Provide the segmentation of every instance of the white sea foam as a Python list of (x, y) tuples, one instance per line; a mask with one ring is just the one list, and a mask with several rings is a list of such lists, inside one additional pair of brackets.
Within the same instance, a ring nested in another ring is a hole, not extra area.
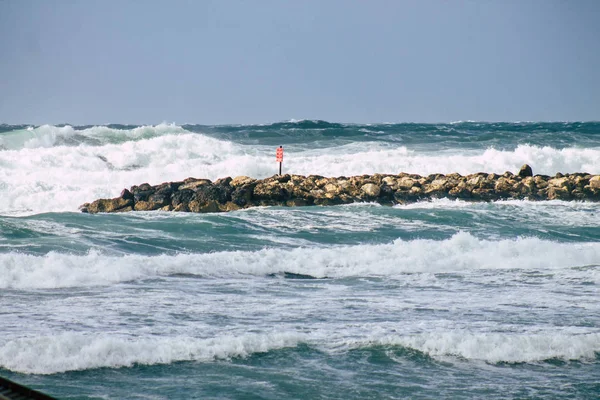
[[(0, 215), (25, 215), (46, 212), (77, 211), (77, 207), (86, 201), (117, 196), (123, 188), (146, 182), (153, 184), (184, 179), (190, 176), (215, 179), (227, 176), (245, 175), (262, 178), (273, 175), (277, 170), (272, 147), (256, 145), (245, 145), (188, 132), (177, 126), (164, 124), (153, 127), (141, 127), (129, 130), (118, 130), (105, 127), (94, 127), (81, 131), (68, 127), (43, 126), (31, 130), (3, 136), (1, 145), (8, 150), (0, 151)], [(457, 149), (433, 152), (411, 150), (404, 147), (378, 142), (362, 142), (318, 149), (292, 146), (287, 150), (284, 165), (285, 172), (307, 175), (312, 174), (331, 176), (408, 172), (421, 174), (458, 172), (464, 174), (483, 171), (502, 173), (507, 170), (516, 172), (524, 162), (531, 164), (535, 173), (552, 175), (558, 172), (581, 172), (600, 173), (600, 148), (570, 148), (560, 149), (523, 145), (509, 151), (492, 149), (461, 151)], [(77, 142), (78, 135), (86, 138), (78, 145), (60, 145), (70, 137)]]
[(135, 364), (166, 364), (178, 361), (209, 361), (239, 357), (246, 357), (255, 353), (267, 352), (271, 350), (296, 346), (302, 336), (295, 333), (250, 334), (240, 336), (224, 336), (206, 339), (189, 337), (136, 337), (105, 334), (83, 334), (74, 332), (48, 336), (42, 336), (14, 339), (0, 344), (0, 366), (15, 372), (39, 374), (48, 374), (105, 367), (114, 368), (129, 367)]
[(541, 202), (524, 200), (503, 200), (492, 203), (478, 202), (470, 202), (461, 200), (441, 199), (433, 199), (429, 201), (423, 201), (415, 203), (393, 206), (398, 209), (409, 210), (443, 210), (456, 209), (474, 213), (484, 214), (488, 218), (513, 218), (515, 213), (519, 213), (519, 219), (524, 222), (529, 221), (535, 221), (536, 226), (543, 224), (550, 226), (566, 226), (595, 227), (600, 225), (600, 209), (596, 203), (577, 201), (568, 201), (554, 200)]
[(202, 135), (183, 134), (176, 137), (171, 135), (136, 141), (100, 146), (57, 147), (0, 152), (0, 213), (18, 215), (55, 211), (77, 211), (77, 207), (84, 202), (100, 197), (114, 197), (125, 187), (146, 182), (155, 184), (171, 180), (180, 180), (193, 176), (214, 179), (225, 176), (246, 174), (254, 176), (268, 176), (266, 165), (256, 164), (256, 150), (245, 149), (230, 142), (216, 140)]
[(303, 174), (317, 173), (323, 175), (356, 175), (374, 173), (394, 173), (405, 172), (425, 175), (435, 173), (449, 173), (456, 172), (463, 174), (482, 172), (491, 172), (502, 173), (508, 170), (516, 173), (524, 163), (530, 164), (536, 174), (553, 175), (557, 173), (579, 172), (600, 173), (600, 148), (569, 148), (559, 149), (526, 145), (520, 145), (512, 151), (492, 149), (459, 152), (455, 149), (446, 151), (426, 152), (410, 150), (405, 147), (392, 147), (379, 143), (354, 143), (349, 145), (341, 146), (333, 150), (329, 148), (302, 152), (289, 157), (288, 168), (292, 171)]
[[(561, 273), (577, 276), (583, 272), (569, 267), (600, 265), (600, 243), (557, 243), (533, 238), (493, 241), (477, 239), (468, 233), (461, 232), (446, 240), (440, 241), (429, 240), (395, 241), (389, 244), (375, 245), (360, 245), (326, 248), (266, 249), (254, 252), (240, 251), (189, 255), (185, 254), (152, 256), (128, 255), (120, 257), (102, 255), (93, 251), (85, 256), (80, 256), (51, 252), (41, 257), (12, 252), (0, 255), (0, 288), (51, 288), (105, 285), (120, 282), (183, 273), (195, 274), (208, 277), (239, 276), (257, 276), (284, 271), (321, 277), (339, 278), (343, 277), (372, 276), (401, 277), (406, 273), (464, 272), (485, 269), (561, 270)], [(585, 272), (587, 280), (600, 281), (600, 267)]]
[(189, 132), (179, 126), (172, 124), (163, 123), (155, 126), (142, 126), (130, 129), (117, 129), (104, 126), (95, 126), (84, 129), (78, 130), (69, 125), (60, 127), (49, 125), (44, 125), (34, 128), (30, 127), (25, 130), (18, 130), (6, 133), (0, 136), (0, 148), (11, 150), (19, 150), (25, 148), (33, 149), (36, 148), (46, 148), (56, 146), (64, 142), (72, 144), (76, 144), (80, 141), (86, 142), (80, 144), (94, 145), (98, 145), (110, 143), (144, 139), (166, 135), (175, 135)]
[[(503, 333), (484, 333), (442, 332), (408, 336), (388, 336), (375, 339), (367, 344), (390, 345), (398, 345), (421, 351), (433, 357), (455, 356), (470, 360), (479, 360), (494, 363), (504, 362), (517, 363), (538, 362), (552, 359), (573, 360), (593, 360), (600, 351), (600, 333), (575, 334), (559, 333), (525, 334)], [(365, 345), (365, 343), (354, 343), (353, 346), (358, 347)]]

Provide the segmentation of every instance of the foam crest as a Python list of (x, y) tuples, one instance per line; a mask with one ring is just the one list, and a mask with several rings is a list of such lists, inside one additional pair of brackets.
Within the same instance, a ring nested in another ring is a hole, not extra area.
[(442, 332), (444, 333), (431, 333), (412, 336), (384, 337), (375, 340), (370, 344), (385, 345), (398, 345), (414, 349), (435, 357), (444, 357), (449, 356), (463, 358), (469, 360), (478, 360), (493, 363), (505, 362), (510, 363), (524, 363), (539, 362), (553, 359), (570, 360), (594, 360), (600, 352), (600, 333), (575, 334), (561, 333), (528, 334), (478, 333)]
[[(119, 257), (103, 255), (95, 252), (80, 256), (52, 252), (41, 257), (12, 252), (0, 255), (0, 288), (15, 288), (20, 289), (107, 285), (114, 283), (182, 273), (199, 275), (207, 277), (246, 276), (262, 276), (283, 271), (320, 277), (341, 278), (347, 277), (380, 276), (400, 279), (407, 273), (465, 272), (484, 269), (512, 269), (561, 270), (562, 274), (577, 276), (582, 272), (569, 267), (600, 265), (600, 243), (557, 243), (533, 238), (493, 241), (478, 239), (467, 233), (461, 232), (446, 240), (438, 241), (431, 240), (395, 241), (389, 244), (344, 246), (328, 248), (265, 249), (253, 252), (243, 251), (153, 256), (127, 255)], [(600, 268), (585, 272), (587, 278), (600, 282)]]
[[(245, 175), (260, 178), (273, 175), (277, 170), (272, 147), (257, 145), (245, 145), (188, 132), (177, 126), (162, 125), (155, 127), (141, 127), (126, 131), (128, 135), (140, 140), (111, 141), (110, 136), (116, 130), (105, 127), (95, 127), (82, 131), (75, 131), (70, 127), (59, 128), (45, 126), (32, 130), (38, 137), (30, 139), (32, 144), (15, 150), (0, 150), (0, 215), (27, 215), (46, 212), (77, 211), (78, 205), (98, 199), (118, 196), (122, 188), (145, 182), (153, 184), (184, 179), (191, 176), (213, 180), (227, 176)], [(290, 146), (286, 153), (283, 171), (296, 174), (333, 176), (407, 172), (421, 174), (458, 172), (464, 174), (482, 171), (502, 173), (507, 170), (516, 172), (525, 161), (532, 165), (535, 173), (552, 175), (558, 172), (581, 172), (600, 173), (600, 149), (589, 148), (585, 149), (566, 148), (558, 150), (548, 147), (520, 146), (513, 151), (488, 150), (459, 152), (458, 150), (438, 152), (417, 151), (380, 142), (364, 142), (317, 149)], [(85, 132), (87, 138), (97, 137), (99, 145), (82, 144), (75, 146), (52, 146), (58, 136), (80, 135)]]
[(316, 174), (328, 176), (372, 174), (373, 173), (395, 173), (404, 172), (425, 175), (436, 173), (452, 173), (457, 172), (464, 175), (479, 172), (488, 172), (503, 173), (508, 170), (516, 173), (524, 163), (531, 165), (535, 174), (553, 175), (557, 173), (587, 172), (596, 174), (600, 173), (600, 148), (569, 148), (559, 149), (526, 145), (520, 145), (514, 150), (498, 150), (494, 149), (461, 151), (457, 149), (431, 152), (411, 150), (404, 147), (391, 147), (387, 144), (366, 142), (341, 146), (334, 151), (330, 148), (306, 151), (289, 157), (287, 163), (289, 170), (299, 174)]
[(255, 353), (262, 353), (277, 349), (296, 346), (301, 337), (294, 333), (248, 334), (241, 336), (224, 336), (207, 339), (188, 337), (126, 337), (117, 335), (99, 334), (64, 333), (59, 335), (14, 339), (0, 345), (0, 366), (15, 372), (35, 374), (49, 374), (106, 367), (111, 368), (130, 367), (136, 364), (152, 365), (157, 364), (166, 364), (179, 361), (197, 361), (206, 362), (237, 357), (246, 357)]
[(83, 129), (76, 129), (70, 125), (63, 126), (43, 125), (38, 127), (12, 131), (0, 136), (0, 148), (12, 150), (43, 148), (66, 145), (74, 146), (81, 145), (97, 146), (109, 143), (120, 143), (128, 141), (144, 139), (166, 135), (188, 133), (184, 129), (176, 125), (163, 123), (155, 126), (150, 125), (137, 127), (129, 129), (118, 129), (105, 126), (94, 126)]
[[(171, 135), (117, 144), (110, 144), (99, 147), (84, 146), (70, 147), (63, 146), (48, 148), (0, 152), (0, 196), (4, 201), (0, 202), (0, 214), (23, 215), (47, 212), (74, 211), (83, 203), (97, 198), (116, 197), (124, 187), (144, 182), (157, 183), (184, 179), (191, 176), (213, 179), (230, 175), (242, 175), (263, 176), (267, 175), (266, 157), (256, 157), (256, 150), (249, 152), (241, 146), (196, 134), (183, 134), (175, 137)], [(255, 161), (260, 158), (266, 160), (262, 165)]]

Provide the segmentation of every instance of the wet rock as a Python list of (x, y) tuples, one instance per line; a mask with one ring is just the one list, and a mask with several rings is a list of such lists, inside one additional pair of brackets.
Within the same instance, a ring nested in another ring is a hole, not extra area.
[(495, 186), (495, 190), (501, 192), (507, 192), (511, 191), (515, 183), (514, 180), (508, 179), (504, 177), (501, 177), (496, 181)]
[(380, 192), (380, 187), (377, 185), (372, 183), (368, 183), (361, 186), (361, 191), (369, 198), (375, 198), (379, 196)]
[(190, 212), (201, 213), (211, 213), (220, 211), (219, 208), (219, 204), (216, 200), (211, 200), (203, 202), (195, 199), (188, 204), (188, 208)]
[(291, 180), (291, 176), (289, 174), (286, 174), (282, 175), (278, 175), (272, 178), (275, 180), (280, 183), (286, 183), (290, 181)]
[(567, 177), (556, 177), (556, 178), (548, 180), (548, 185), (559, 188), (564, 188), (568, 190), (570, 190), (571, 183)]
[(119, 197), (120, 198), (108, 199), (99, 199), (91, 203), (88, 203), (80, 208), (85, 208), (85, 212), (92, 213), (100, 213), (104, 212), (108, 213), (117, 212), (125, 208), (133, 206), (133, 199), (126, 199)]
[[(397, 180), (397, 189), (404, 190), (410, 190), (410, 188), (414, 187), (416, 183), (415, 179), (408, 177), (404, 177)], [(421, 186), (420, 182), (418, 186)]]
[(528, 177), (521, 181), (515, 182), (510, 190), (510, 193), (515, 193), (514, 197), (519, 198), (528, 198), (534, 194), (535, 185), (532, 177)]
[(306, 199), (302, 198), (298, 198), (294, 199), (286, 201), (286, 206), (290, 207), (305, 206), (309, 205), (310, 204)]
[(432, 174), (424, 177), (416, 174), (385, 175), (381, 174), (331, 178), (321, 176), (279, 175), (260, 180), (243, 176), (222, 178), (213, 182), (207, 179), (190, 178), (179, 182), (167, 182), (154, 186), (146, 183), (123, 190), (119, 198), (101, 199), (81, 205), (81, 211), (91, 213), (159, 210), (183, 212), (221, 212), (256, 206), (293, 206), (345, 204), (362, 201), (374, 201), (386, 205), (401, 204), (438, 198), (462, 199), (470, 201), (492, 201), (500, 199), (569, 200), (600, 201), (600, 176), (583, 173), (557, 174), (552, 177), (544, 175), (531, 176), (525, 165), (518, 176), (506, 171), (503, 175), (482, 172), (465, 176), (455, 173), (446, 175)]
[(204, 179), (199, 179), (201, 180), (196, 180), (185, 183), (179, 187), (179, 190), (183, 190), (187, 189), (195, 191), (199, 190), (202, 187), (207, 185), (212, 186), (212, 182), (210, 180)]
[(256, 185), (252, 193), (252, 198), (261, 201), (261, 200), (269, 202), (279, 202), (284, 201), (290, 198), (290, 193), (283, 187), (282, 187), (278, 181), (268, 181)]
[(483, 201), (491, 201), (499, 199), (499, 197), (496, 192), (492, 189), (480, 188), (476, 188), (471, 191), (472, 198), (476, 200)]
[(528, 164), (524, 164), (520, 169), (517, 175), (522, 178), (534, 176), (533, 175), (532, 169)]
[(120, 197), (127, 200), (133, 200), (134, 198), (133, 194), (127, 189), (126, 188), (121, 192)]
[(139, 200), (135, 201), (134, 209), (137, 211), (145, 211), (156, 210), (161, 208), (169, 204), (170, 204), (170, 194), (164, 193), (154, 193), (146, 198), (148, 200)]
[(230, 201), (231, 202), (228, 202), (223, 205), (219, 205), (219, 210), (223, 212), (233, 211), (241, 209), (242, 208), (235, 203)]
[(215, 185), (222, 186), (230, 186), (231, 181), (232, 183), (232, 178), (230, 177), (224, 177), (226, 178), (222, 178), (215, 181)]
[(571, 196), (569, 191), (567, 188), (563, 187), (550, 186), (547, 190), (547, 196), (548, 200), (569, 200)]
[(138, 189), (133, 191), (134, 198), (135, 202), (143, 201), (147, 201), (150, 196), (150, 195), (154, 194), (154, 189), (153, 191), (151, 187), (149, 190), (142, 190)]
[(465, 185), (462, 186), (457, 186), (453, 188), (448, 191), (448, 194), (452, 197), (460, 199), (468, 199), (472, 197), (472, 193), (471, 192)]
[(542, 189), (547, 187), (548, 185), (547, 178), (546, 178), (543, 176), (537, 175), (533, 177), (535, 185), (538, 189)]
[(244, 185), (234, 190), (231, 194), (231, 201), (235, 204), (240, 207), (244, 207), (250, 205), (252, 200), (252, 195), (253, 185)]
[(384, 183), (379, 187), (380, 191), (379, 196), (380, 198), (385, 199), (391, 200), (393, 198), (394, 192), (393, 188)]
[(220, 186), (209, 184), (197, 186), (192, 190), (196, 191), (193, 198), (201, 203), (205, 203), (213, 200), (219, 203), (224, 203), (228, 201), (228, 193)]
[(173, 211), (178, 212), (188, 212), (190, 211), (188, 207), (188, 204), (190, 203), (181, 203), (176, 206), (174, 206)]
[(398, 187), (397, 182), (395, 178), (390, 176), (387, 176), (382, 179), (382, 183), (383, 183), (391, 188), (393, 189), (391, 190), (396, 190)]
[(235, 188), (252, 183), (256, 181), (257, 180), (246, 176), (238, 176), (234, 178), (231, 180), (230, 185), (231, 186)]
[(133, 210), (132, 206), (125, 206), (127, 207), (116, 209), (117, 210), (111, 212), (115, 213), (128, 212), (133, 211)]
[(171, 203), (173, 207), (177, 207), (181, 204), (187, 204), (193, 199), (195, 192), (189, 189), (182, 189), (172, 194), (171, 199)]
[(137, 201), (134, 206), (134, 210), (139, 211), (147, 211), (156, 210), (162, 207), (162, 205), (147, 201)]

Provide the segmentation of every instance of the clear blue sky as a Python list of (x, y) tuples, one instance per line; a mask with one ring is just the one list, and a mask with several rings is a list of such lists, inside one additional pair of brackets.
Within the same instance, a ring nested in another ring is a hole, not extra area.
[(344, 122), (429, 122), (467, 120), (509, 121), (542, 120), (600, 120), (600, 0), (479, 0), (351, 1), (339, 0), (266, 1), (0, 0), (0, 123), (58, 123), (89, 124), (112, 123), (263, 123), (291, 119), (319, 119)]

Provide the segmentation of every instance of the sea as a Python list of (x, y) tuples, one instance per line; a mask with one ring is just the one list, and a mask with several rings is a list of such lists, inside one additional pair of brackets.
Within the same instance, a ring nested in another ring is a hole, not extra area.
[(536, 174), (586, 172), (600, 175), (600, 122), (490, 122), (346, 124), (322, 121), (295, 120), (259, 125), (42, 125), (0, 125), (0, 375), (60, 399), (600, 399), (600, 202), (514, 200), (480, 203), (444, 199), (392, 206), (364, 203), (334, 206), (260, 207), (224, 213), (200, 214), (159, 211), (88, 215), (77, 210), (82, 203), (119, 196), (121, 189), (147, 182), (153, 185), (192, 177), (212, 179), (244, 175), (260, 179), (277, 174), (276, 147), (284, 146), (283, 173), (334, 177), (366, 174), (516, 172), (527, 162)]

